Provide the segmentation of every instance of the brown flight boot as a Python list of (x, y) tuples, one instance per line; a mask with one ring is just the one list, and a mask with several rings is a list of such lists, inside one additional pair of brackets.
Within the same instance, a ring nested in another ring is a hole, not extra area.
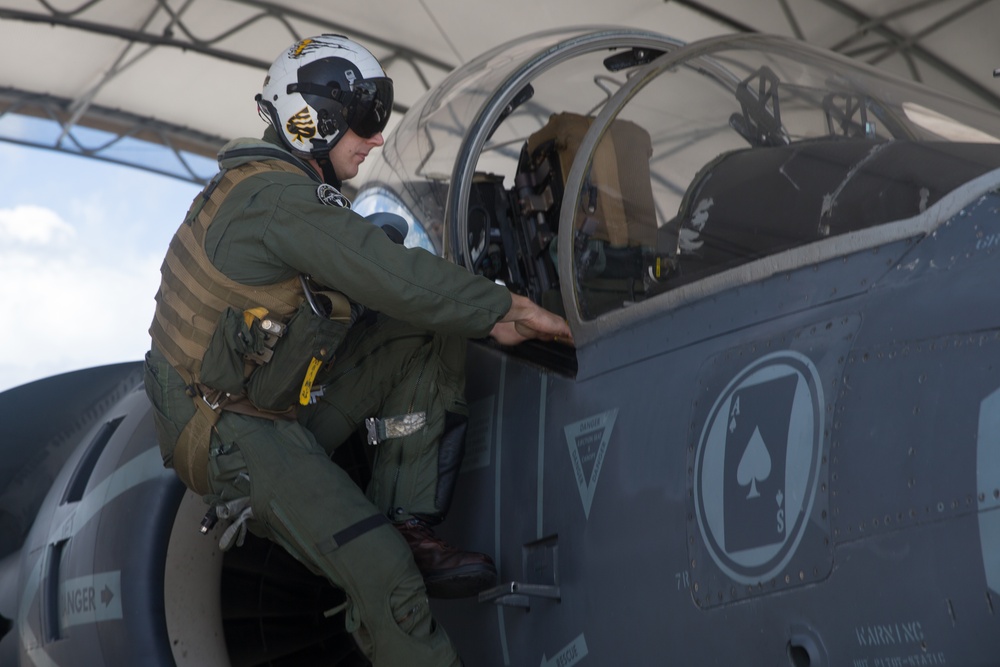
[(406, 522), (394, 524), (410, 546), (416, 565), (422, 574), (429, 597), (450, 599), (473, 596), (497, 584), (497, 571), (491, 558), (485, 554), (459, 550), (436, 536), (429, 524), (414, 517)]

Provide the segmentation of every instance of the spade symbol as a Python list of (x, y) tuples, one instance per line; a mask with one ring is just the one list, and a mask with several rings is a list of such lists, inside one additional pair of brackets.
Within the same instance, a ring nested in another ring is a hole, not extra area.
[[(725, 465), (723, 495), (725, 527), (725, 547), (727, 554), (778, 543), (784, 539), (784, 532), (774, 533), (775, 508), (769, 501), (784, 486), (789, 445), (789, 426), (799, 376), (793, 373), (743, 387), (734, 392), (733, 403), (739, 398), (741, 414), (732, 433), (725, 425)], [(725, 414), (727, 421), (731, 415)]]
[(771, 472), (772, 463), (770, 455), (758, 428), (755, 428), (737, 469), (737, 481), (742, 486), (749, 484), (750, 488), (747, 499), (759, 497), (759, 493), (756, 487), (756, 482), (766, 480)]

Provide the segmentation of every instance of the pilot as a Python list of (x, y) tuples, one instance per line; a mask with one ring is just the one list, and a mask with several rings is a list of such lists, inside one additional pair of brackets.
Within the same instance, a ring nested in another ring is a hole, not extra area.
[[(240, 543), (247, 530), (272, 540), (346, 593), (346, 626), (373, 665), (444, 666), (461, 664), (445, 631), (432, 620), (427, 595), (448, 598), (473, 595), (496, 582), (496, 568), (487, 555), (457, 549), (436, 536), (433, 528), (448, 512), (463, 453), (467, 414), (464, 398), (465, 339), (490, 336), (509, 346), (531, 338), (572, 340), (567, 322), (523, 297), (420, 249), (407, 249), (392, 234), (353, 212), (340, 190), (342, 182), (355, 176), (369, 152), (381, 146), (394, 95), (392, 83), (370, 51), (343, 36), (322, 35), (298, 42), (280, 54), (269, 69), (256, 103), (267, 125), (262, 140), (235, 139), (219, 151), (219, 172), (196, 198), (165, 253), (144, 375), (163, 459), (209, 505), (208, 524), (217, 515), (231, 520), (229, 535)], [(365, 433), (375, 457), (366, 493), (332, 458), (336, 448), (357, 432)]]

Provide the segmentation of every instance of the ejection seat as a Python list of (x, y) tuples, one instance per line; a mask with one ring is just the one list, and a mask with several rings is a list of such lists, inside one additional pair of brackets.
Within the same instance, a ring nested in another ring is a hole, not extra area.
[(702, 168), (685, 193), (676, 222), (679, 226), (676, 285), (695, 280), (749, 261), (823, 239), (918, 215), (954, 188), (1000, 165), (1000, 146), (992, 144), (830, 137), (775, 146), (761, 146), (724, 153)]
[(558, 230), (560, 211), (567, 176), (593, 118), (566, 112), (552, 115), (546, 125), (530, 136), (522, 150), (515, 180), (515, 190), (527, 245), (534, 254), (536, 270), (545, 274), (547, 285), (540, 298), (542, 305), (558, 312), (562, 310), (556, 268), (556, 236), (560, 233), (573, 233), (578, 298), (585, 317), (591, 317), (645, 297), (654, 284), (666, 279), (667, 255), (657, 250), (657, 220), (650, 178), (649, 161), (652, 153), (650, 137), (645, 129), (627, 120), (617, 119), (597, 147), (578, 203), (573, 230)]

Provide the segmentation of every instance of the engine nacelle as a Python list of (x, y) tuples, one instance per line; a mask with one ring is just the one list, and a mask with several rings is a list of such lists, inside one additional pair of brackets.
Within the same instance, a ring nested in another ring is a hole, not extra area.
[[(16, 417), (20, 425), (36, 414), (38, 429), (49, 435), (36, 439), (23, 426), (2, 444), (17, 480), (0, 499), (7, 514), (33, 512), (24, 523), (31, 526), (18, 550), (8, 550), (0, 566), (0, 614), (3, 618), (0, 663), (15, 665), (139, 665), (148, 666), (221, 665), (247, 667), (285, 659), (291, 664), (365, 664), (344, 628), (342, 613), (328, 617), (323, 614), (342, 603), (343, 595), (271, 543), (249, 535), (244, 545), (224, 553), (217, 546), (222, 522), (206, 535), (199, 528), (207, 506), (162, 465), (153, 425), (151, 408), (141, 384), (141, 365), (122, 364), (52, 378), (0, 394), (0, 416)], [(35, 502), (25, 501), (20, 489), (34, 490)], [(72, 395), (61, 404), (51, 398)]]

